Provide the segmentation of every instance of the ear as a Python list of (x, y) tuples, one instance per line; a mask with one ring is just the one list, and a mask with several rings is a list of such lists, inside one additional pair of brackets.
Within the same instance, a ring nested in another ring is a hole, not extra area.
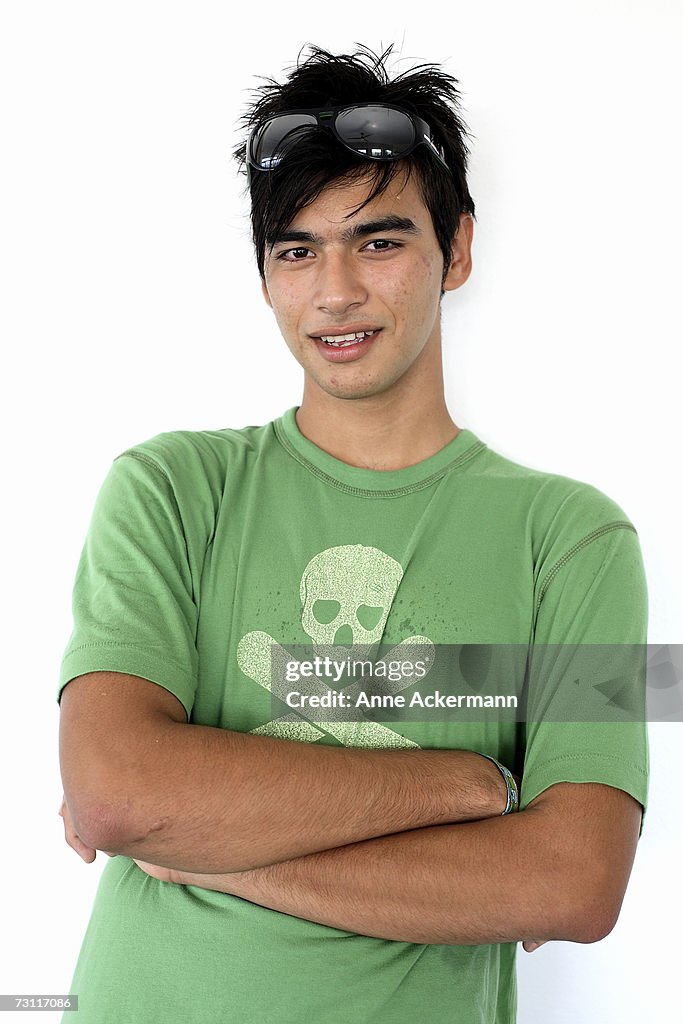
[(470, 275), (472, 267), (471, 251), (474, 223), (472, 217), (466, 213), (460, 215), (459, 226), (452, 243), (452, 260), (442, 287), (444, 291), (454, 290), (463, 285)]
[(272, 302), (271, 302), (265, 278), (261, 277), (261, 283), (262, 293), (266, 302), (268, 306), (272, 309)]

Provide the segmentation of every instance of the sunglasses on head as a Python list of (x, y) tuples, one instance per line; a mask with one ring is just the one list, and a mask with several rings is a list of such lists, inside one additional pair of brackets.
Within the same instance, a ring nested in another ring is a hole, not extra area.
[(252, 132), (246, 148), (247, 168), (269, 171), (278, 166), (288, 148), (300, 139), (303, 132), (315, 127), (329, 130), (342, 145), (361, 158), (378, 161), (396, 160), (408, 156), (419, 145), (426, 144), (446, 170), (450, 172), (442, 153), (433, 140), (430, 128), (423, 119), (395, 105), (382, 103), (358, 103), (321, 109), (303, 109), (284, 112), (273, 116)]

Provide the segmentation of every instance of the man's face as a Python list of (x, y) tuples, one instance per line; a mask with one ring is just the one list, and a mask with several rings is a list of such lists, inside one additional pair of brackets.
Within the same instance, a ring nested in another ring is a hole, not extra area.
[[(333, 397), (348, 399), (372, 396), (407, 384), (420, 386), (433, 377), (435, 365), (441, 361), (439, 309), (444, 263), (428, 209), (424, 204), (414, 177), (408, 180), (401, 171), (382, 194), (346, 220), (371, 192), (369, 179), (329, 186), (312, 204), (300, 212), (266, 256), (263, 292), (289, 348), (306, 373), (306, 388), (319, 388)], [(458, 288), (470, 273), (471, 218), (464, 216), (453, 244), (453, 262), (442, 286), (446, 290)], [(373, 331), (373, 336), (344, 347), (327, 346), (321, 338)]]

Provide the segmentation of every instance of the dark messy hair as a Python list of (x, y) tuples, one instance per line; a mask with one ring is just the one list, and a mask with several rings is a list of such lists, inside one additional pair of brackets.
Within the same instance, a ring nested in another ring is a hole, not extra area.
[[(360, 43), (355, 53), (335, 55), (309, 43), (310, 55), (291, 68), (284, 84), (265, 77), (263, 85), (253, 90), (256, 98), (239, 122), (248, 135), (272, 115), (294, 109), (335, 106), (361, 102), (384, 102), (398, 105), (426, 120), (451, 172), (450, 176), (426, 145), (422, 145), (400, 161), (372, 162), (355, 155), (340, 144), (331, 132), (314, 128), (302, 130), (300, 139), (287, 148), (287, 156), (270, 171), (252, 170), (250, 184), (252, 234), (259, 272), (263, 279), (266, 252), (305, 206), (313, 202), (329, 184), (371, 176), (372, 190), (365, 201), (350, 216), (384, 192), (401, 168), (416, 175), (422, 198), (429, 211), (444, 259), (444, 280), (452, 259), (451, 242), (458, 228), (461, 212), (474, 216), (475, 210), (466, 179), (469, 150), (466, 142), (469, 132), (459, 113), (460, 97), (457, 80), (436, 65), (422, 64), (390, 80), (385, 65), (394, 45), (379, 55)], [(232, 151), (242, 171), (246, 172), (246, 145), (244, 141)]]

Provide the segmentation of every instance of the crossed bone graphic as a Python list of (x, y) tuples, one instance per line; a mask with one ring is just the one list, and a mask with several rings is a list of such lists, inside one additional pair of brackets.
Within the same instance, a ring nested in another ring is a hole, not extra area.
[[(395, 748), (420, 747), (416, 743), (377, 722), (325, 721), (320, 728), (307, 720), (303, 711), (294, 710), (250, 731), (254, 734), (312, 742), (323, 736), (323, 729), (348, 747)], [(266, 690), (272, 693), (272, 665), (282, 666), (294, 660), (288, 650), (263, 631), (251, 631), (244, 636), (238, 645), (237, 656), (241, 670)], [(414, 649), (419, 645), (421, 660), (425, 662), (428, 673), (434, 663), (434, 645), (429, 638), (420, 635), (407, 638), (392, 648), (388, 654), (374, 663), (375, 667), (391, 660), (415, 659)], [(383, 693), (393, 695), (411, 686), (415, 679), (392, 680), (386, 675), (382, 679)], [(365, 676), (352, 682), (341, 691), (353, 701), (364, 688), (374, 682)], [(306, 693), (323, 695), (329, 691), (322, 680), (311, 677), (306, 679)]]
[[(361, 545), (345, 545), (324, 550), (310, 560), (301, 578), (302, 625), (317, 652), (343, 661), (349, 653), (345, 647), (333, 646), (340, 627), (351, 630), (354, 644), (373, 645), (380, 641), (392, 602), (403, 574), (401, 565), (380, 549)], [(420, 745), (379, 723), (368, 721), (352, 722), (332, 720), (313, 725), (301, 711), (293, 710), (262, 726), (251, 730), (252, 734), (314, 742), (327, 731), (346, 747), (414, 748)], [(244, 635), (238, 644), (237, 661), (243, 673), (272, 694), (273, 666), (278, 671), (288, 663), (296, 660), (284, 646), (264, 631), (253, 630)], [(434, 643), (427, 636), (413, 635), (394, 646), (374, 667), (392, 660), (404, 661), (415, 657), (415, 648), (429, 673), (434, 661)], [(382, 693), (394, 695), (409, 687), (415, 681), (411, 678), (394, 681), (382, 676)], [(341, 691), (353, 701), (362, 690), (376, 681), (364, 677), (351, 683)], [(313, 677), (306, 680), (307, 693), (328, 693), (328, 687)]]

